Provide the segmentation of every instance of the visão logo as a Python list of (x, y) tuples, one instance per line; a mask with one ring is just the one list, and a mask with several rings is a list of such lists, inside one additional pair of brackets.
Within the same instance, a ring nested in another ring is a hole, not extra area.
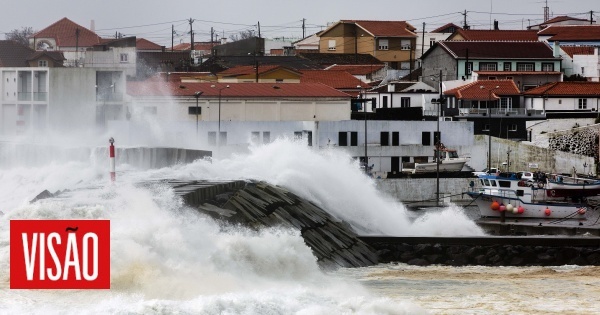
[(110, 220), (10, 220), (10, 289), (110, 289)]

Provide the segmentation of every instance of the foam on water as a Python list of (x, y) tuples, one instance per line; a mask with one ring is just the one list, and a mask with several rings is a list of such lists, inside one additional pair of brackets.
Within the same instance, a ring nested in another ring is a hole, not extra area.
[[(258, 232), (238, 227), (223, 226), (183, 204), (171, 189), (159, 185), (148, 188), (135, 186), (138, 182), (165, 178), (188, 179), (257, 179), (283, 186), (323, 207), (336, 216), (350, 222), (358, 232), (391, 234), (432, 233), (441, 229), (436, 220), (463, 222), (459, 230), (442, 230), (446, 233), (480, 233), (466, 223), (468, 219), (455, 208), (413, 223), (407, 219), (405, 207), (378, 193), (372, 180), (363, 175), (356, 164), (349, 156), (337, 151), (316, 152), (300, 144), (281, 140), (268, 145), (252, 148), (251, 154), (215, 161), (201, 161), (157, 170), (137, 171), (130, 166), (119, 166), (116, 185), (108, 185), (107, 163), (102, 163), (92, 156), (88, 162), (53, 163), (36, 167), (18, 167), (0, 170), (0, 226), (0, 313), (144, 313), (171, 313), (290, 314), (374, 313), (381, 314), (417, 314), (425, 312), (418, 306), (403, 300), (394, 301), (373, 295), (356, 282), (330, 276), (319, 269), (315, 258), (296, 230), (275, 227)], [(106, 218), (111, 220), (111, 290), (90, 291), (70, 290), (53, 291), (9, 290), (9, 219), (47, 219)], [(59, 197), (28, 203), (36, 194), (46, 189), (51, 192), (70, 189)]]

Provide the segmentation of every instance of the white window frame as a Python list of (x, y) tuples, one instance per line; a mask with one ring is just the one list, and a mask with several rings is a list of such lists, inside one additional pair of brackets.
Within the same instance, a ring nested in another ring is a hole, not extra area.
[(535, 64), (533, 63), (517, 63), (517, 71), (526, 71), (530, 72), (535, 71)]
[(387, 39), (379, 39), (378, 42), (378, 50), (389, 50), (389, 40)]
[(336, 49), (336, 41), (335, 39), (332, 39), (328, 40), (328, 50), (331, 51), (335, 51)]
[(128, 63), (128, 54), (126, 53), (121, 53), (120, 56), (120, 63)]
[(48, 67), (48, 63), (47, 60), (38, 60), (38, 67)]
[(429, 42), (430, 47), (431, 47), (436, 43), (436, 39), (435, 38), (431, 38), (430, 37)]
[(401, 104), (401, 108), (406, 108), (411, 107), (411, 98), (409, 97), (402, 97), (400, 98)]
[(517, 124), (510, 124), (509, 127), (508, 131), (513, 132), (517, 131)]
[(587, 99), (578, 99), (578, 109), (587, 109)]
[(401, 39), (401, 50), (411, 50), (411, 43), (410, 39)]
[(542, 63), (542, 71), (548, 72), (553, 71), (554, 71), (554, 63)]
[(482, 71), (497, 71), (497, 63), (491, 62), (480, 62), (479, 65), (479, 70)]

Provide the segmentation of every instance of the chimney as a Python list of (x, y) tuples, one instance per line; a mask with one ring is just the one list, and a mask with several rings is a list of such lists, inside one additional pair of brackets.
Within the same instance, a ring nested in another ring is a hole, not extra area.
[(560, 48), (559, 41), (554, 41), (553, 44), (553, 57), (557, 58), (560, 57)]
[(90, 26), (90, 30), (95, 33), (95, 21), (93, 20), (91, 20)]
[(499, 24), (497, 20), (494, 20), (494, 30), (499, 30)]

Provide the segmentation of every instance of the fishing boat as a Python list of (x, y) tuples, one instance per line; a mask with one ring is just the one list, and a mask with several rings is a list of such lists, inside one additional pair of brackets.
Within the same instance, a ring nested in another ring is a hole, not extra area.
[(461, 171), (464, 165), (468, 160), (468, 158), (460, 157), (455, 149), (446, 148), (443, 143), (439, 143), (434, 150), (434, 154), (433, 161), (429, 162), (416, 163), (404, 163), (403, 166), (402, 171), (406, 173), (433, 173), (437, 172), (439, 167), (439, 172), (457, 172)]
[(590, 209), (589, 205), (580, 198), (562, 198), (565, 200), (558, 200), (555, 198), (548, 198), (548, 188), (543, 185), (530, 185), (524, 180), (519, 178), (518, 174), (509, 172), (503, 173), (480, 175), (476, 181), (471, 182), (470, 191), (466, 192), (472, 198), (479, 208), (482, 217), (504, 217), (533, 218), (570, 219), (585, 219)]
[(549, 175), (546, 180), (545, 185), (547, 197), (552, 198), (583, 198), (600, 195), (600, 180), (589, 178), (585, 178), (560, 175)]

